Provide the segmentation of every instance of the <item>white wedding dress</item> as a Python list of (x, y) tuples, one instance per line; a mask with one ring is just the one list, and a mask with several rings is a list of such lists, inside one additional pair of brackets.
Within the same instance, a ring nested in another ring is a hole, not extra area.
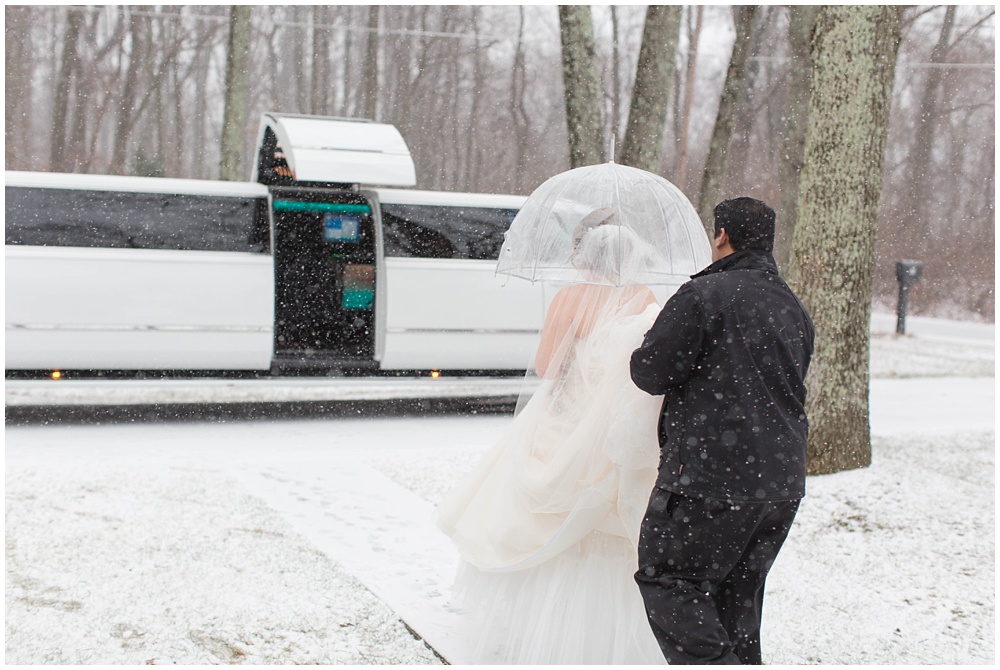
[(464, 612), (464, 635), (469, 644), (467, 657), (484, 664), (661, 664), (665, 662), (651, 631), (634, 577), (638, 531), (655, 480), (659, 453), (655, 426), (662, 399), (642, 393), (631, 383), (628, 360), (659, 312), (655, 304), (636, 314), (634, 308), (605, 310), (585, 337), (569, 337), (559, 353), (557, 373), (544, 380), (501, 439), (439, 508), (438, 524), (455, 542), (463, 559), (454, 584), (454, 604)]

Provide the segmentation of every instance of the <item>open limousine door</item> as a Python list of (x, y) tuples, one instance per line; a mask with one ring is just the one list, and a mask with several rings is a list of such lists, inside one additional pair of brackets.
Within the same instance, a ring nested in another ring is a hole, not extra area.
[(275, 366), (279, 368), (352, 368), (360, 370), (524, 370), (530, 363), (546, 306), (542, 287), (495, 276), (495, 265), (504, 234), (524, 197), (408, 190), (387, 187), (414, 186), (416, 178), (408, 148), (395, 126), (358, 120), (265, 113), (260, 128), (254, 180), (268, 185), (272, 195), (276, 284)]

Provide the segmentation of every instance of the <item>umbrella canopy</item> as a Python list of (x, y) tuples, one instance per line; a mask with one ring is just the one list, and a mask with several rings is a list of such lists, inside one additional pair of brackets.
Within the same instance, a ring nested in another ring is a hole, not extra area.
[(649, 285), (677, 283), (705, 267), (711, 260), (710, 243), (696, 210), (684, 194), (666, 179), (645, 171), (612, 162), (573, 169), (550, 178), (531, 194), (511, 224), (500, 252), (496, 273), (523, 278), (531, 281), (580, 282), (616, 285), (644, 284)]

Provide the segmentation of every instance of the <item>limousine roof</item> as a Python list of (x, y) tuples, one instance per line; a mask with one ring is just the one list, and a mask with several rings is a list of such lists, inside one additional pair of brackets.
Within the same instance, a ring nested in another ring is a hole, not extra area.
[(366, 120), (273, 113), (263, 113), (258, 136), (258, 152), (261, 148), (267, 127), (273, 131), (296, 182), (336, 183), (393, 186), (412, 186), (416, 184), (415, 168), (408, 146), (395, 126)]
[(267, 197), (269, 191), (265, 185), (249, 182), (235, 182), (183, 179), (40, 172), (5, 171), (5, 187), (22, 187), (85, 190), (117, 191), (143, 193), (163, 193), (216, 196), (254, 197)]

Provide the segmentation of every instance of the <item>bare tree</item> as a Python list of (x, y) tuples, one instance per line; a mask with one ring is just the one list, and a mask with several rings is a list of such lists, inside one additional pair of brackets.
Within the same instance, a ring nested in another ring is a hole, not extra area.
[(888, 6), (823, 6), (816, 21), (812, 48), (813, 84), (798, 208), (800, 219), (796, 227), (789, 281), (811, 313), (817, 332), (815, 351), (807, 380), (807, 410), (810, 420), (808, 472), (819, 474), (867, 466), (871, 460), (869, 416), (869, 325), (877, 217), (882, 186), (882, 163), (888, 125), (897, 50), (900, 40), (900, 8)]
[(513, 127), (515, 144), (514, 184), (516, 189), (523, 186), (523, 177), (527, 153), (529, 149), (530, 122), (525, 103), (527, 81), (526, 60), (524, 38), (525, 16), (524, 7), (519, 5), (517, 40), (515, 45), (510, 92), (510, 113)]
[[(756, 152), (754, 146), (764, 130), (759, 123), (762, 111), (770, 106), (769, 102), (773, 91), (767, 80), (764, 51), (776, 37), (775, 30), (780, 9), (773, 6), (761, 6), (752, 29), (748, 54), (733, 115), (732, 134), (727, 152), (724, 183), (726, 192), (751, 195), (760, 194), (768, 180), (768, 171), (760, 170), (754, 156)], [(726, 193), (720, 193), (716, 198), (721, 199)]]
[(938, 38), (930, 54), (929, 63), (931, 67), (926, 70), (926, 82), (919, 100), (913, 144), (907, 164), (906, 197), (901, 200), (900, 222), (912, 234), (925, 233), (927, 222), (927, 208), (920, 193), (933, 183), (932, 175), (934, 138), (944, 70), (938, 66), (945, 62), (955, 21), (956, 5), (947, 5)]
[(79, 118), (87, 117), (83, 129), (78, 127), (74, 130), (78, 136), (82, 135), (82, 145), (78, 148), (80, 158), (76, 168), (85, 171), (100, 168), (110, 170), (102, 161), (102, 154), (99, 148), (103, 136), (112, 136), (110, 132), (101, 132), (105, 122), (114, 120), (114, 109), (118, 101), (117, 91), (120, 86), (121, 55), (120, 44), (127, 34), (128, 22), (124, 8), (120, 7), (114, 11), (114, 17), (108, 16), (112, 11), (103, 12), (104, 17), (113, 28), (101, 43), (99, 27), (102, 17), (95, 13), (85, 32), (82, 47), (87, 53), (87, 64), (82, 66), (82, 77), (77, 104)]
[(740, 94), (744, 87), (743, 83), (754, 30), (754, 26), (760, 7), (750, 5), (733, 7), (736, 36), (714, 125), (708, 155), (699, 190), (698, 211), (707, 231), (713, 228), (713, 209), (719, 200), (723, 191), (727, 154), (734, 127), (734, 121)]
[(156, 155), (162, 167), (164, 174), (180, 174), (181, 152), (176, 150), (178, 139), (184, 137), (185, 102), (183, 97), (185, 83), (191, 76), (191, 62), (185, 63), (180, 53), (198, 45), (206, 37), (201, 37), (193, 27), (186, 26), (183, 15), (183, 6), (166, 6), (163, 10), (167, 18), (164, 22), (166, 43), (176, 44), (178, 56), (173, 67), (164, 67), (156, 78), (158, 97), (156, 108), (158, 123)]
[(242, 158), (246, 120), (249, 72), (248, 67), (250, 43), (250, 32), (251, 6), (232, 6), (230, 10), (229, 31), (226, 64), (226, 85), (219, 169), (220, 179), (235, 181), (245, 178), (243, 173)]
[(676, 73), (675, 59), (680, 27), (681, 9), (679, 5), (654, 5), (648, 7), (645, 22), (623, 149), (620, 160), (622, 164), (629, 165), (655, 173), (659, 171), (663, 140), (670, 93)]
[(26, 166), (29, 162), (21, 155), (25, 146), (25, 121), (31, 108), (32, 92), (30, 74), (34, 64), (30, 47), (30, 29), (33, 19), (34, 10), (31, 6), (15, 7), (7, 5), (5, 9), (5, 161), (6, 169), (16, 169)]
[(600, 107), (600, 92), (598, 80), (591, 13), (589, 6), (561, 5), (559, 9), (560, 38), (562, 50), (563, 80), (571, 167), (577, 167), (601, 163), (603, 159)]
[(191, 121), (192, 128), (191, 137), (192, 152), (189, 159), (190, 173), (197, 178), (209, 178), (209, 168), (206, 159), (205, 149), (210, 142), (208, 131), (209, 110), (211, 101), (209, 97), (211, 50), (206, 50), (194, 53), (194, 57), (197, 62), (194, 75), (194, 103)]
[(362, 80), (362, 87), (364, 100), (363, 111), (364, 117), (373, 120), (377, 119), (379, 82), (378, 76), (379, 68), (379, 6), (374, 5), (369, 8), (368, 34), (367, 41), (367, 57), (364, 64), (364, 74)]
[(680, 144), (678, 162), (678, 185), (682, 190), (686, 189), (688, 178), (688, 173), (690, 142), (690, 122), (695, 94), (695, 83), (697, 71), (697, 51), (703, 22), (704, 6), (689, 6), (689, 24), (693, 13), (695, 18), (693, 26), (689, 25), (688, 45), (684, 82), (684, 101), (683, 108), (677, 117), (680, 123), (679, 131), (675, 134), (679, 137)]
[(50, 163), (52, 169), (56, 171), (65, 171), (68, 167), (64, 164), (69, 114), (69, 98), (73, 85), (74, 75), (78, 68), (78, 59), (77, 48), (82, 25), (82, 16), (79, 12), (70, 10), (67, 14), (67, 27), (63, 40), (59, 71), (54, 83), (55, 87), (52, 120)]
[[(622, 46), (619, 34), (619, 23), (618, 8), (614, 5), (610, 5), (610, 13), (612, 30), (611, 59), (610, 65), (611, 107), (610, 127), (613, 136), (617, 137), (621, 129), (621, 74)], [(615, 161), (616, 156), (610, 156), (609, 160)]]
[[(134, 127), (138, 119), (141, 92), (143, 63), (146, 53), (148, 36), (145, 31), (146, 25), (136, 8), (130, 8), (127, 21), (130, 49), (127, 57), (128, 65), (118, 105), (110, 170), (116, 174), (125, 174), (126, 170), (128, 144)], [(123, 51), (125, 43), (121, 44)]]
[(313, 46), (311, 87), (310, 85), (311, 100), (310, 113), (320, 115), (325, 115), (329, 113), (330, 66), (330, 31), (326, 24), (330, 19), (330, 13), (331, 7), (326, 5), (312, 6), (312, 13), (313, 27), (312, 34)]
[(308, 41), (312, 31), (308, 27), (313, 17), (310, 8), (304, 5), (289, 5), (288, 9), (291, 15), (291, 21), (287, 28), (288, 32), (292, 35), (290, 43), (285, 46), (290, 52), (290, 82), (293, 86), (293, 95), (285, 98), (294, 101), (294, 105), (286, 110), (288, 111), (303, 114), (309, 113), (310, 103), (310, 93), (311, 69), (309, 65), (312, 56), (310, 45)]

